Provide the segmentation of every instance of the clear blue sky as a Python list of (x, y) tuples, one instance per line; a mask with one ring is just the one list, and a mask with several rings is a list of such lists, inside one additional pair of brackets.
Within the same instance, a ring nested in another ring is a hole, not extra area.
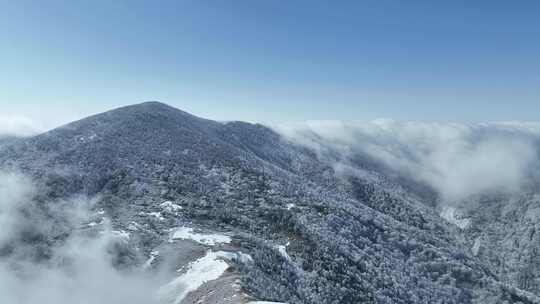
[(369, 120), (382, 117), (405, 120), (475, 122), (503, 120), (538, 120), (540, 107), (540, 1), (386, 1), (278, 1), (179, 0), (173, 1), (51, 1), (0, 0), (0, 111), (45, 119), (52, 123), (124, 105), (150, 100), (159, 100), (201, 116), (222, 120), (244, 120), (276, 123), (318, 119)]

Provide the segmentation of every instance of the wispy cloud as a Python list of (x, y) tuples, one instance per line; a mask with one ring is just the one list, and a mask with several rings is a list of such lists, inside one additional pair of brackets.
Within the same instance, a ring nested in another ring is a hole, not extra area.
[(395, 171), (431, 186), (438, 192), (443, 200), (448, 201), (460, 200), (468, 196), (494, 190), (501, 191), (513, 191), (522, 186), (529, 168), (538, 162), (537, 142), (540, 132), (540, 124), (515, 122), (479, 124), (426, 123), (416, 122), (400, 122), (383, 119), (365, 123), (355, 123), (336, 121), (311, 121), (300, 124), (276, 126), (277, 130), (289, 139), (317, 150), (321, 156), (330, 151), (340, 158), (332, 160), (342, 162), (361, 155), (377, 160)]
[[(116, 248), (123, 244), (106, 224), (101, 230), (93, 233), (81, 228), (93, 213), (89, 209), (92, 205), (91, 200), (75, 199), (68, 202), (51, 202), (45, 206), (32, 201), (37, 189), (29, 179), (19, 174), (0, 172), (0, 259), (0, 303), (9, 303), (28, 304), (32, 303), (55, 304), (69, 304), (73, 303), (88, 304), (100, 303), (107, 304), (121, 304), (126, 303), (143, 304), (156, 303), (155, 292), (159, 284), (156, 277), (137, 269), (121, 269), (115, 266)], [(62, 241), (51, 236), (62, 235), (68, 233), (68, 238)]]
[(40, 132), (44, 129), (40, 124), (29, 118), (24, 116), (14, 115), (0, 115), (0, 136), (29, 136), (34, 135)]

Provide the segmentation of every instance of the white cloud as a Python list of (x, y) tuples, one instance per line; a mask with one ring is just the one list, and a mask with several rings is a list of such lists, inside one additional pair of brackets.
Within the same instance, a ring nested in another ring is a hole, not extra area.
[(540, 124), (515, 122), (482, 124), (451, 124), (411, 122), (402, 123), (391, 120), (377, 120), (366, 123), (349, 123), (338, 121), (312, 121), (301, 124), (277, 126), (276, 130), (297, 143), (308, 146), (318, 151), (320, 156), (329, 161), (328, 152), (339, 155), (330, 161), (347, 163), (353, 156), (366, 155), (384, 164), (393, 170), (429, 185), (439, 192), (444, 201), (453, 201), (462, 199), (467, 196), (493, 190), (504, 191), (512, 191), (518, 189), (522, 184), (529, 167), (538, 162), (538, 152), (535, 145), (540, 133)]
[(42, 131), (43, 127), (28, 117), (15, 115), (0, 115), (0, 136), (29, 136), (34, 135)]
[[(155, 276), (141, 270), (123, 269), (114, 266), (114, 248), (121, 242), (105, 224), (101, 233), (91, 233), (87, 230), (81, 229), (93, 214), (87, 209), (93, 205), (91, 200), (77, 199), (66, 202), (49, 202), (47, 206), (41, 206), (33, 201), (33, 196), (37, 193), (37, 189), (28, 178), (18, 174), (0, 172), (0, 257), (0, 303), (27, 304), (35, 303), (52, 304), (69, 304), (73, 303), (86, 304), (102, 303), (107, 304), (121, 304), (125, 303), (142, 304), (156, 303), (157, 299), (155, 294), (160, 282)], [(35, 233), (47, 235), (53, 232), (57, 233), (64, 231), (70, 233), (68, 239), (50, 247), (46, 258), (38, 258), (43, 253), (39, 243), (31, 243), (23, 236)], [(50, 219), (53, 214), (55, 220)]]
[(34, 188), (24, 176), (14, 173), (4, 173), (0, 172), (0, 228), (0, 247), (11, 238), (15, 235), (15, 231), (19, 226), (20, 215), (18, 213), (19, 207), (31, 198), (34, 193)]

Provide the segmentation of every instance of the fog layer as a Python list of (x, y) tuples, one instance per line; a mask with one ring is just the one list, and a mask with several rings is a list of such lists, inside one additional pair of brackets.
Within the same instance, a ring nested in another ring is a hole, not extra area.
[(337, 121), (313, 121), (300, 124), (279, 126), (274, 128), (290, 140), (315, 149), (324, 160), (338, 163), (350, 161), (355, 156), (363, 155), (379, 162), (401, 174), (427, 184), (434, 188), (444, 201), (453, 201), (488, 191), (515, 191), (520, 189), (532, 172), (531, 168), (538, 165), (538, 151), (537, 146), (540, 124), (530, 123), (450, 124), (409, 122), (403, 123), (390, 120), (378, 120), (366, 123), (349, 123)]
[(0, 303), (30, 304), (35, 303), (49, 304), (96, 303), (109, 304), (138, 303), (143, 304), (156, 303), (154, 295), (158, 282), (155, 278), (139, 269), (117, 267), (114, 260), (118, 257), (115, 248), (123, 245), (124, 240), (115, 235), (107, 224), (98, 229), (90, 229), (86, 223), (96, 215), (92, 210), (92, 199), (78, 198), (63, 202), (51, 202), (47, 204), (41, 204), (35, 199), (39, 191), (28, 178), (14, 173), (0, 173), (0, 250)]
[(0, 137), (7, 136), (27, 136), (34, 135), (38, 133), (44, 129), (39, 124), (32, 120), (28, 118), (23, 116), (13, 115), (4, 115), (0, 114)]

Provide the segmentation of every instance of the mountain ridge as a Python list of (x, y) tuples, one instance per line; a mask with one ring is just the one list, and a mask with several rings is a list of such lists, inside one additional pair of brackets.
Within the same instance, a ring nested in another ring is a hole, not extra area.
[[(431, 303), (435, 299), (445, 299), (445, 303), (536, 303), (532, 294), (506, 288), (465, 245), (460, 230), (441, 219), (433, 208), (416, 195), (372, 167), (362, 168), (362, 159), (356, 159), (361, 176), (338, 175), (332, 165), (319, 158), (316, 152), (283, 139), (278, 133), (261, 125), (239, 122), (220, 123), (200, 118), (161, 103), (150, 102), (121, 108), (86, 118), (39, 135), (0, 147), (0, 167), (20, 170), (43, 183), (42, 201), (52, 201), (82, 194), (98, 197), (97, 207), (109, 215), (115, 229), (129, 231), (136, 235), (129, 245), (142, 251), (128, 251), (133, 257), (128, 264), (138, 265), (137, 255), (149, 256), (158, 248), (171, 246), (169, 232), (176, 227), (188, 225), (211, 231), (224, 231), (233, 236), (233, 248), (250, 254), (254, 263), (230, 262), (230, 266), (241, 279), (243, 290), (257, 298), (293, 303)], [(163, 202), (172, 202), (180, 212), (164, 211)], [(134, 222), (145, 229), (130, 230)]]

